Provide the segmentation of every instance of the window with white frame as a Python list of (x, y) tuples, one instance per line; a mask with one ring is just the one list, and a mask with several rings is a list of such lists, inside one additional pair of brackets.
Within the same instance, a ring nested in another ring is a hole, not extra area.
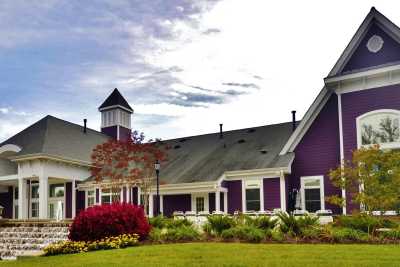
[(49, 193), (48, 206), (49, 218), (54, 219), (57, 217), (57, 211), (59, 207), (60, 203), (61, 205), (61, 214), (64, 214), (64, 203), (65, 187), (63, 183), (59, 183), (61, 184), (50, 184), (49, 187)]
[(196, 212), (201, 212), (205, 211), (205, 202), (204, 197), (196, 197), (195, 200), (196, 208)]
[(96, 196), (94, 188), (93, 190), (88, 190), (87, 193), (87, 207), (90, 207), (95, 205), (95, 200)]
[(101, 204), (110, 204), (113, 202), (119, 201), (120, 197), (120, 192), (112, 192), (114, 191), (110, 188), (104, 188), (106, 189), (101, 189)]
[(307, 211), (313, 213), (319, 210), (325, 210), (324, 193), (324, 189), (323, 176), (311, 176), (309, 177), (301, 177), (301, 199), (302, 209)]
[(254, 180), (256, 181), (245, 181), (245, 199), (246, 211), (260, 211), (261, 209), (261, 191), (262, 181), (258, 180)]
[(191, 202), (192, 202), (191, 206), (191, 210), (197, 213), (202, 212), (209, 212), (209, 200), (208, 193), (192, 193), (191, 198)]
[(358, 147), (367, 146), (372, 145), (379, 144), (381, 148), (400, 148), (400, 131), (399, 127), (400, 121), (400, 111), (396, 110), (376, 110), (362, 115), (357, 118), (357, 133)]

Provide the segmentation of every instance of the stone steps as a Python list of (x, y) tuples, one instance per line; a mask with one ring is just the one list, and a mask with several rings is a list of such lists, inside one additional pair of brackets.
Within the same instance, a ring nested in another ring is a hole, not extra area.
[(14, 238), (19, 238), (22, 236), (25, 238), (64, 238), (64, 239), (68, 237), (68, 233), (40, 233), (22, 232), (3, 232), (5, 233), (0, 233), (0, 241), (1, 239)]
[(58, 238), (27, 238), (14, 237), (14, 238), (0, 239), (0, 249), (2, 245), (17, 244), (47, 244), (59, 242), (66, 240), (67, 237), (62, 238), (56, 237)]
[(68, 236), (68, 224), (64, 223), (56, 223), (42, 222), (38, 223), (32, 222), (13, 222), (12, 224), (4, 225), (0, 229), (0, 258), (6, 260), (15, 259), (19, 256), (36, 255), (42, 253), (43, 249), (50, 244), (51, 244), (67, 240)]
[(54, 233), (64, 232), (68, 233), (68, 228), (64, 227), (7, 227), (3, 228), (0, 228), (0, 233), (7, 232), (33, 232), (42, 233), (44, 232), (49, 233), (56, 232)]

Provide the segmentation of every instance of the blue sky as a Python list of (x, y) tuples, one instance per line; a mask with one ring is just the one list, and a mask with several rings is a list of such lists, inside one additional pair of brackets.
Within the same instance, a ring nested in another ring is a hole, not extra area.
[(0, 1), (0, 136), (0, 142), (48, 114), (77, 123), (88, 117), (90, 128), (99, 129), (100, 119), (97, 108), (115, 87), (119, 88), (134, 109), (133, 128), (143, 131), (149, 137), (169, 138), (218, 131), (218, 123), (224, 123), (225, 130), (287, 121), (291, 119), (290, 111), (295, 108), (301, 118), (323, 85), (323, 80), (373, 4), (396, 23), (400, 23), (400, 6), (394, 1), (336, 1), (332, 3), (285, 1), (242, 1), (238, 0), (204, 1), (157, 0), (153, 1), (75, 1), (71, 0), (23, 1)]

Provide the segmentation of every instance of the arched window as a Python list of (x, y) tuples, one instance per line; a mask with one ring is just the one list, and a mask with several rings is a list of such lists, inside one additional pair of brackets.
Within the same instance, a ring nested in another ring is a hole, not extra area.
[(381, 148), (400, 148), (400, 131), (399, 127), (400, 123), (400, 111), (396, 110), (376, 110), (362, 115), (357, 118), (357, 134), (358, 148), (375, 144), (379, 144)]

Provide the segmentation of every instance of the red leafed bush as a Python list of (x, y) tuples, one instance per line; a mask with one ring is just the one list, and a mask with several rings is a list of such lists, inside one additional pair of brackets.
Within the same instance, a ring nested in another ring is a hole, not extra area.
[(123, 234), (138, 234), (142, 240), (147, 236), (150, 230), (150, 226), (142, 208), (135, 205), (124, 203), (114, 203), (110, 205), (93, 206), (81, 212), (75, 218), (71, 226), (70, 225), (69, 239), (75, 241), (95, 241), (106, 237), (117, 236)]

